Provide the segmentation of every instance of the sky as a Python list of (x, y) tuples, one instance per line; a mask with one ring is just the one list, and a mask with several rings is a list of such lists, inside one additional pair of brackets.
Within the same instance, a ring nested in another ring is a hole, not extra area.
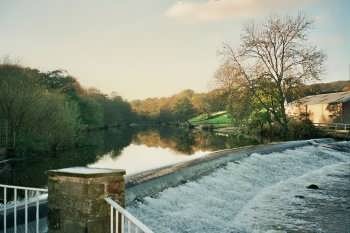
[(12, 0), (0, 0), (0, 57), (9, 56), (24, 65), (46, 71), (57, 69), (64, 69), (79, 80), (84, 87), (95, 87), (108, 94), (115, 92), (129, 100), (171, 95), (185, 89), (191, 89), (202, 92), (213, 88), (212, 77), (221, 60), (217, 52), (225, 41), (235, 47), (239, 46), (241, 30), (244, 24), (253, 20), (259, 22), (271, 14), (294, 15), (301, 11), (316, 22), (309, 36), (311, 42), (324, 51), (328, 58), (325, 66), (326, 70), (322, 81), (349, 80), (350, 48), (350, 1), (344, 0), (187, 0), (180, 1), (172, 0)]

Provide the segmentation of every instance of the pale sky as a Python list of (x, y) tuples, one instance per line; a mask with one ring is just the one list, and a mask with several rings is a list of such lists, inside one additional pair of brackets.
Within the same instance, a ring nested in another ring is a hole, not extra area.
[(86, 87), (95, 87), (108, 94), (114, 91), (130, 100), (140, 98), (172, 95), (182, 90), (191, 88), (197, 91), (207, 91), (210, 87), (209, 83), (220, 61), (216, 51), (221, 48), (223, 42), (229, 42), (234, 47), (238, 47), (242, 25), (251, 20), (258, 21), (271, 14), (296, 14), (301, 10), (316, 21), (310, 36), (311, 41), (325, 52), (328, 56), (324, 81), (344, 80), (349, 79), (350, 49), (350, 1), (344, 0), (209, 0), (184, 0), (180, 2), (172, 0), (0, 0), (0, 56), (9, 56), (20, 59), (21, 64), (42, 70), (64, 69), (74, 76)]

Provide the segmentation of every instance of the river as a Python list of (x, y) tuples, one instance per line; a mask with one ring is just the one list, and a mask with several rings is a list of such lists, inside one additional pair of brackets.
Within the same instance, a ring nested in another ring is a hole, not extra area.
[(0, 183), (30, 187), (47, 187), (47, 179), (46, 170), (57, 169), (75, 166), (84, 166), (110, 168), (121, 168), (126, 170), (127, 174), (131, 174), (149, 169), (163, 166), (178, 162), (196, 158), (212, 151), (246, 145), (255, 143), (254, 141), (243, 138), (233, 136), (229, 137), (208, 132), (197, 132), (174, 128), (162, 127), (164, 128), (125, 128), (91, 132), (81, 137), (82, 146), (77, 149), (47, 154), (22, 156), (16, 159), (0, 162)]
[[(231, 162), (207, 175), (177, 186), (168, 188), (158, 194), (135, 201), (126, 208), (156, 233), (258, 233), (262, 232), (279, 233), (286, 232), (323, 233), (332, 232), (347, 233), (350, 228), (350, 142), (334, 142), (315, 143), (310, 145), (267, 154), (255, 153), (239, 161)], [(47, 182), (46, 170), (74, 166), (123, 168), (130, 174), (145, 170), (199, 157), (211, 151), (254, 143), (244, 138), (228, 137), (202, 132), (194, 132), (165, 128), (127, 131), (116, 130), (90, 133), (86, 136), (87, 146), (78, 150), (40, 156), (29, 156), (20, 160), (2, 163), (0, 183), (39, 187), (46, 187)], [(43, 233), (47, 231), (46, 218), (41, 225)], [(316, 184), (320, 189), (307, 189), (309, 184)]]

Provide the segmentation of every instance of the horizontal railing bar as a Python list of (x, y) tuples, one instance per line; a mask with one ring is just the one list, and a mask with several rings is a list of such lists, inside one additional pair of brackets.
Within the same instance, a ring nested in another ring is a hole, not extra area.
[(350, 123), (334, 122), (332, 123), (326, 123), (316, 122), (313, 124), (339, 124), (350, 125)]
[(8, 188), (20, 190), (36, 191), (43, 192), (48, 192), (48, 189), (38, 188), (25, 187), (19, 186), (6, 185), (0, 184), (0, 187), (4, 188)]
[[(24, 208), (25, 204), (24, 197), (22, 200), (18, 199), (17, 202), (11, 201), (13, 202), (8, 202), (7, 207), (7, 211), (8, 213), (12, 213), (14, 210), (14, 206), (16, 205), (17, 212), (18, 211), (22, 211)], [(36, 197), (32, 197), (28, 198), (28, 207), (35, 207), (36, 203)], [(45, 198), (40, 199), (39, 202), (40, 205), (45, 205), (47, 202), (46, 196)], [(0, 216), (2, 211), (4, 210), (4, 206), (0, 206)]]
[(153, 231), (151, 230), (141, 222), (132, 215), (127, 211), (110, 198), (105, 198), (106, 202), (109, 204), (130, 221), (134, 224), (141, 230), (145, 233), (153, 233)]
[(335, 131), (338, 132), (342, 131), (346, 132), (350, 132), (350, 124), (346, 123), (313, 123), (314, 126), (319, 128), (331, 131)]

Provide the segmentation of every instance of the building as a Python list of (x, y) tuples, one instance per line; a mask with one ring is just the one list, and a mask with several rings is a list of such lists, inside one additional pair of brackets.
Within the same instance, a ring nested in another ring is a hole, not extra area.
[(308, 119), (315, 123), (350, 123), (350, 91), (345, 92), (341, 92), (308, 96), (293, 102), (289, 103), (287, 107), (287, 114), (291, 117), (299, 119)]

